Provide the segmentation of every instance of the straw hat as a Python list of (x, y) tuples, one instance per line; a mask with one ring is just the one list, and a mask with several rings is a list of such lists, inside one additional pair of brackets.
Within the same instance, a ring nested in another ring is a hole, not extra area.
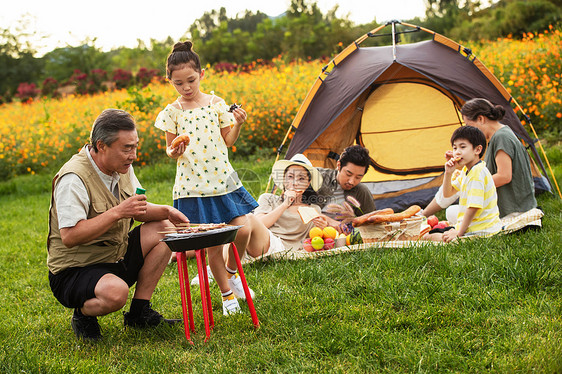
[(318, 191), (322, 185), (323, 179), (319, 172), (303, 154), (296, 154), (289, 160), (280, 160), (275, 163), (272, 168), (272, 178), (275, 184), (281, 188), (284, 188), (284, 177), (285, 171), (288, 167), (292, 165), (296, 165), (301, 166), (308, 170), (311, 176), (311, 179), (310, 183), (312, 188), (316, 191)]

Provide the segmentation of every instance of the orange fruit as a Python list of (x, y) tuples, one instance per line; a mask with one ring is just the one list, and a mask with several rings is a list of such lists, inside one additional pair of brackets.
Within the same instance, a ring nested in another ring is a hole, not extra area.
[(337, 230), (333, 227), (328, 226), (323, 229), (323, 236), (324, 238), (328, 238), (335, 239), (338, 235), (338, 234)]
[(309, 232), (310, 239), (311, 238), (313, 238), (318, 237), (323, 238), (323, 230), (318, 227), (313, 227)]
[(349, 245), (347, 246), (351, 245), (351, 234), (350, 234), (346, 236), (346, 245)]

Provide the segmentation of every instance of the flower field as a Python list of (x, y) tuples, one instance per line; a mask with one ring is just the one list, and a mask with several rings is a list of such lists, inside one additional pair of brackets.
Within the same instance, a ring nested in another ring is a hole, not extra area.
[[(46, 168), (51, 171), (59, 167), (88, 141), (90, 129), (96, 117), (106, 108), (119, 108), (129, 111), (137, 121), (140, 140), (137, 163), (142, 165), (165, 157), (165, 135), (154, 127), (154, 121), (159, 111), (176, 99), (177, 94), (171, 85), (154, 82), (143, 89), (120, 90), (91, 95), (71, 95), (59, 100), (47, 99), (24, 103), (13, 103), (0, 106), (0, 178), (4, 179), (15, 175), (38, 172)], [(202, 92), (213, 92), (230, 103), (240, 103), (248, 113), (248, 120), (244, 125), (236, 145), (232, 148), (233, 152), (243, 155), (254, 153), (257, 148), (272, 150), (280, 145), (290, 124), (310, 86), (323, 65), (320, 61), (301, 63), (284, 63), (280, 60), (274, 60), (270, 66), (256, 66), (250, 73), (215, 73), (209, 68), (201, 85)]]
[[(165, 145), (164, 134), (152, 125), (160, 109), (175, 99), (177, 95), (171, 85), (154, 82), (145, 88), (114, 91), (91, 95), (76, 96), (71, 95), (61, 99), (43, 99), (24, 104), (12, 103), (0, 106), (0, 178), (5, 179), (18, 174), (35, 173), (45, 169), (52, 171), (59, 167), (87, 141), (93, 121), (103, 109), (113, 107), (121, 108), (131, 112), (137, 121), (141, 141), (138, 156), (138, 163), (145, 164), (165, 157)], [(240, 136), (232, 151), (242, 156), (255, 153), (258, 149), (271, 150), (271, 155), (281, 143), (301, 103), (326, 61), (319, 61), (286, 63), (279, 58), (267, 65), (257, 64), (247, 72), (242, 73), (216, 72), (209, 68), (201, 85), (204, 92), (213, 91), (229, 103), (241, 103), (248, 114), (248, 120), (244, 125)], [(528, 34), (521, 40), (508, 38), (466, 46), (472, 48), (476, 56), (501, 80), (530, 117), (535, 128), (539, 134), (550, 133), (559, 134), (562, 130), (562, 102), (560, 91), (562, 64), (560, 57), (562, 41), (560, 30), (551, 29), (539, 34)]]
[(482, 42), (477, 46), (473, 47), (473, 51), (500, 80), (530, 118), (534, 128), (540, 135), (549, 132), (559, 136), (562, 131), (562, 92), (561, 88), (562, 78), (562, 62), (561, 58), (562, 34), (560, 30), (552, 28), (542, 33), (528, 33), (520, 40), (514, 40), (510, 38), (499, 39), (494, 42)]

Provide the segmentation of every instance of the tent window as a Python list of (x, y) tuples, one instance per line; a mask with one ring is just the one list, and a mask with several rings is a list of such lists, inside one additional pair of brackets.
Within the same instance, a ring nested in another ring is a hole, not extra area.
[(442, 169), (444, 161), (443, 156), (444, 152), (450, 148), (450, 137), (452, 133), (460, 124), (458, 111), (453, 101), (439, 90), (428, 85), (415, 83), (392, 83), (379, 86), (367, 99), (361, 121), (360, 136), (361, 143), (370, 150), (371, 157), (379, 169), (402, 174), (409, 171), (414, 172), (421, 172)]

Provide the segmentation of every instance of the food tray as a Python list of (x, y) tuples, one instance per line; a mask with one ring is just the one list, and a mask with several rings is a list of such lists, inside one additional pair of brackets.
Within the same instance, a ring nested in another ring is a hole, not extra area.
[(416, 216), (397, 222), (363, 225), (358, 228), (364, 243), (370, 243), (392, 241), (405, 241), (418, 240), (420, 237), (423, 218)]
[(164, 239), (161, 240), (166, 243), (173, 252), (182, 252), (226, 244), (231, 242), (235, 239), (238, 229), (243, 226), (227, 226), (220, 228), (203, 232), (189, 233), (174, 233), (166, 234)]

